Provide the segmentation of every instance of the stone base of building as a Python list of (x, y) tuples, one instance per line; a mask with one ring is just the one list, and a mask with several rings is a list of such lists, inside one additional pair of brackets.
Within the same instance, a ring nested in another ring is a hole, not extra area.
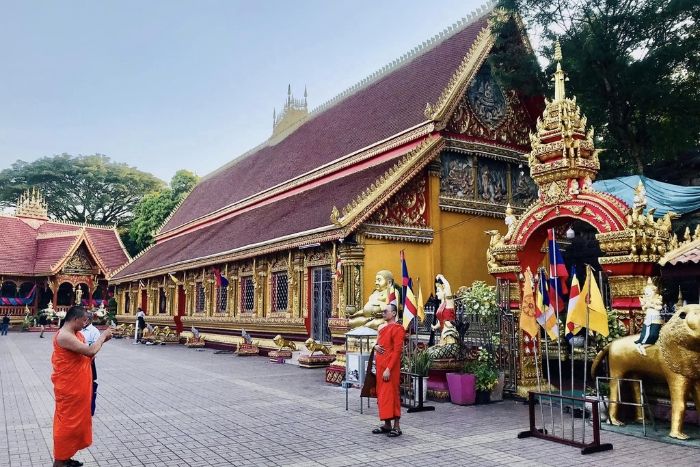
[(325, 355), (302, 355), (298, 358), (299, 366), (303, 368), (324, 368), (329, 367), (331, 363), (335, 360), (336, 356), (334, 355)]
[(237, 350), (234, 352), (240, 356), (258, 356), (260, 353), (259, 346), (252, 344), (238, 344)]
[(279, 350), (277, 351), (269, 351), (268, 356), (271, 363), (284, 363), (285, 360), (292, 358), (292, 350)]
[(332, 366), (326, 367), (325, 378), (326, 383), (334, 384), (340, 386), (345, 377), (346, 370), (344, 366), (330, 365)]

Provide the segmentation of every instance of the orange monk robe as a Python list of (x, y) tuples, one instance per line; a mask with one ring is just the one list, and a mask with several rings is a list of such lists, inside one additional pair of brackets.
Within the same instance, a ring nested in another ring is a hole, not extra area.
[[(392, 324), (388, 324), (379, 329), (377, 344), (383, 347), (385, 350), (384, 354), (376, 353), (376, 376), (377, 380), (376, 385), (379, 414), (380, 420), (386, 420), (401, 417), (401, 406), (399, 388), (400, 382), (401, 360), (402, 349), (405, 336), (405, 331), (402, 325), (398, 323)], [(382, 375), (387, 367), (390, 371), (390, 380), (385, 382)]]
[[(78, 451), (90, 446), (92, 442), (92, 428), (91, 405), (92, 381), (91, 358), (59, 347), (56, 341), (58, 334), (57, 332), (53, 342), (54, 350), (52, 357), (53, 372), (51, 379), (54, 385), (54, 389), (56, 404), (53, 429), (54, 447), (54, 459), (67, 460), (73, 457)], [(85, 343), (85, 339), (80, 332), (75, 334), (79, 341)]]

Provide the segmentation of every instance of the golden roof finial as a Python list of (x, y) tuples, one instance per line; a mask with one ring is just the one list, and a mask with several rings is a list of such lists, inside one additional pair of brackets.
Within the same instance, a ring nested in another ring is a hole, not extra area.
[(555, 84), (555, 92), (554, 101), (563, 101), (565, 98), (565, 74), (561, 67), (562, 56), (560, 43), (558, 37), (555, 43), (555, 53), (554, 58), (557, 62), (557, 69), (554, 75), (553, 80)]
[(27, 189), (24, 194), (19, 196), (15, 212), (15, 216), (20, 217), (25, 217), (43, 219), (48, 219), (47, 208), (47, 204), (40, 192), (34, 187), (31, 189)]

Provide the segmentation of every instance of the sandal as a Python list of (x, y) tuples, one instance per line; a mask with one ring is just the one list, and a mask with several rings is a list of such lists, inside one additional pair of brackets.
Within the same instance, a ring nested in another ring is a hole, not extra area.
[(70, 467), (82, 467), (84, 463), (73, 459), (69, 459), (67, 462), (67, 466)]
[(391, 432), (392, 430), (387, 428), (383, 426), (379, 426), (381, 427), (372, 430), (372, 433), (375, 434), (387, 434)]
[(390, 437), (397, 437), (401, 435), (402, 433), (402, 431), (400, 430), (392, 429), (388, 434), (387, 436)]

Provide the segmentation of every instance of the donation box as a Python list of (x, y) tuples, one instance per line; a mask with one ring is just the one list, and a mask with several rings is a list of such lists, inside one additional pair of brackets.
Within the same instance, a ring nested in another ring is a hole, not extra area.
[(362, 385), (364, 382), (366, 372), (369, 359), (369, 354), (365, 353), (350, 353), (346, 355), (346, 381), (350, 383)]

